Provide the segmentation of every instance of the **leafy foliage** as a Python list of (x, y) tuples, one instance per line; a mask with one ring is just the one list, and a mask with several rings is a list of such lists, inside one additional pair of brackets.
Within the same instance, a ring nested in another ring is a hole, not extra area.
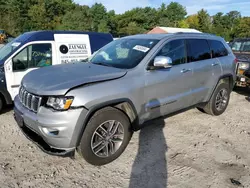
[(227, 40), (230, 40), (236, 37), (250, 37), (250, 17), (246, 17), (242, 18), (240, 12), (236, 11), (232, 11), (226, 14), (220, 12), (212, 16), (210, 16), (206, 10), (202, 9), (196, 14), (187, 16), (186, 8), (177, 2), (171, 2), (167, 5), (162, 3), (160, 7), (157, 9), (149, 7), (141, 8), (135, 8), (122, 14), (115, 14), (115, 11), (109, 11), (100, 3), (96, 3), (91, 7), (74, 3), (73, 0), (0, 0), (0, 28), (4, 29), (11, 34), (18, 35), (24, 32), (34, 30), (54, 30), (58, 29), (63, 30), (77, 30), (103, 32), (109, 32), (114, 36), (121, 36), (141, 33), (145, 33), (153, 28), (157, 26), (189, 28), (197, 29), (201, 31), (215, 34), (223, 37)]

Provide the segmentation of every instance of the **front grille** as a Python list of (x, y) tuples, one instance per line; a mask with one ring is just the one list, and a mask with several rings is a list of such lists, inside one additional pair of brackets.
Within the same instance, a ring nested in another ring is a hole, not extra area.
[(40, 107), (41, 103), (42, 97), (34, 95), (30, 93), (26, 90), (25, 89), (23, 86), (21, 86), (19, 91), (19, 95), (20, 101), (25, 107), (34, 112), (37, 112), (39, 107)]

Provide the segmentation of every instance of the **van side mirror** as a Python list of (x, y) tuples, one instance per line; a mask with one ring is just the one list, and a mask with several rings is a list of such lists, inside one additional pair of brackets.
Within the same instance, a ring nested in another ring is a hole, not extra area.
[(156, 56), (154, 60), (154, 67), (159, 68), (171, 68), (172, 66), (172, 59), (170, 57), (160, 56)]

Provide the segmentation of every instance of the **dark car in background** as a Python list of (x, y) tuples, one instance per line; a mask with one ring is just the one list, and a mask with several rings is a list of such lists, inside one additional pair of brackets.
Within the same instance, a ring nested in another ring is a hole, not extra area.
[(238, 38), (231, 42), (230, 45), (233, 51), (233, 52), (237, 58), (238, 62), (236, 71), (237, 75), (237, 77), (236, 86), (245, 87), (249, 87), (250, 85), (250, 38)]

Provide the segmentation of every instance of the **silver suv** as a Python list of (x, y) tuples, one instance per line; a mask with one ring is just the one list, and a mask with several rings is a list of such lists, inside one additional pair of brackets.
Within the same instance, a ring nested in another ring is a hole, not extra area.
[(76, 149), (85, 160), (94, 165), (103, 165), (111, 162), (121, 155), (130, 141), (133, 131), (138, 130), (147, 121), (190, 107), (196, 107), (201, 111), (213, 115), (220, 115), (226, 110), (236, 77), (235, 72), (236, 64), (235, 57), (230, 48), (222, 38), (207, 34), (189, 33), (177, 33), (175, 34), (150, 34), (130, 36), (113, 41), (101, 49), (86, 62), (76, 64), (58, 65), (35, 70), (27, 74), (22, 81), (19, 94), (15, 98), (14, 116), (19, 126), (28, 138), (35, 142), (41, 149), (50, 154), (61, 155), (74, 154)]

